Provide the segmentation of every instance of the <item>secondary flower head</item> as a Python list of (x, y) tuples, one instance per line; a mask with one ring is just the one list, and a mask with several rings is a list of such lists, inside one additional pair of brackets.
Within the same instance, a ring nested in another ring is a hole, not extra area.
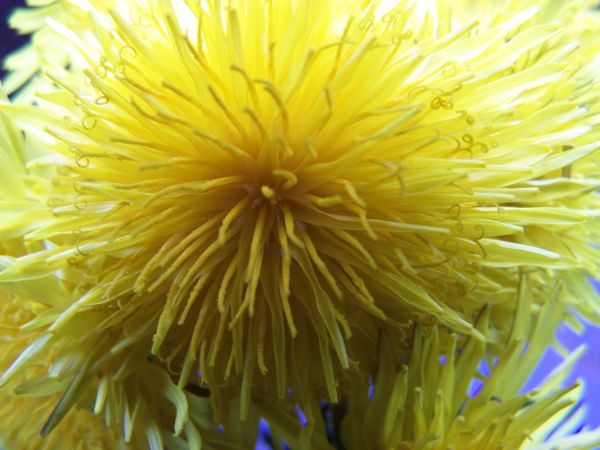
[[(95, 416), (92, 412), (76, 408), (70, 411), (53, 434), (47, 438), (40, 436), (39, 431), (42, 427), (44, 418), (51, 413), (57, 398), (56, 396), (40, 400), (23, 397), (9, 396), (4, 394), (0, 396), (2, 403), (0, 410), (0, 416), (3, 422), (3, 444), (7, 450), (58, 450), (66, 448), (80, 448), (84, 450), (109, 449), (121, 450), (144, 449), (148, 447), (144, 446), (137, 447), (125, 444), (122, 440), (118, 430), (107, 428), (100, 417)], [(35, 410), (35, 414), (30, 413)]]
[[(80, 448), (84, 450), (103, 449), (130, 450), (147, 446), (131, 447), (124, 444), (118, 431), (107, 427), (100, 417), (94, 416), (93, 412), (75, 407), (68, 411), (55, 432), (47, 439), (41, 438), (40, 431), (60, 400), (61, 381), (60, 377), (49, 378), (45, 376), (55, 352), (47, 352), (45, 356), (37, 360), (35, 364), (29, 365), (19, 378), (13, 380), (15, 393), (11, 392), (7, 389), (0, 390), (0, 419), (2, 423), (2, 432), (1, 441), (3, 448), (25, 450), (57, 450), (65, 448)], [(2, 286), (0, 290), (0, 342), (2, 349), (0, 356), (0, 371), (4, 372), (19, 355), (41, 334), (40, 330), (27, 327), (45, 307), (42, 303), (34, 301), (22, 291), (18, 294)], [(55, 281), (38, 282), (37, 292), (40, 293), (49, 288), (46, 292), (50, 293), (53, 289), (58, 294), (62, 287)], [(11, 253), (12, 248), (3, 247), (3, 253)], [(50, 295), (43, 300), (50, 301), (54, 297)], [(34, 285), (29, 288), (37, 289)]]
[[(514, 305), (520, 266), (551, 273), (573, 287), (563, 297), (584, 312), (598, 311), (590, 296), (580, 297), (586, 274), (598, 274), (596, 252), (588, 243), (597, 241), (598, 173), (593, 157), (598, 145), (594, 28), (581, 20), (587, 5), (575, 1), (570, 15), (547, 15), (545, 2), (529, 9), (492, 2), (480, 24), (452, 11), (447, 2), (287, 1), (234, 0), (229, 3), (143, 0), (113, 4), (93, 0), (72, 2), (92, 26), (71, 31), (58, 16), (47, 24), (68, 54), (70, 65), (43, 64), (52, 85), (36, 97), (36, 107), (4, 104), (51, 152), (30, 165), (56, 167), (48, 213), (28, 225), (26, 239), (48, 242), (46, 248), (19, 259), (0, 274), (0, 280), (15, 282), (68, 270), (85, 274), (80, 297), (54, 315), (53, 331), (73, 327), (90, 336), (131, 327), (138, 340), (153, 337), (147, 348), (177, 374), (181, 388), (198, 372), (214, 393), (225, 383), (241, 386), (243, 415), (247, 414), (251, 389), (285, 398), (289, 386), (299, 398), (325, 395), (334, 402), (349, 368), (368, 376), (376, 366), (380, 329), (386, 329), (396, 343), (404, 341), (408, 324), (437, 322), (464, 335), (483, 336), (472, 325), (483, 304), (498, 303), (491, 321), (501, 332)], [(82, 330), (82, 317), (99, 317), (93, 331)]]

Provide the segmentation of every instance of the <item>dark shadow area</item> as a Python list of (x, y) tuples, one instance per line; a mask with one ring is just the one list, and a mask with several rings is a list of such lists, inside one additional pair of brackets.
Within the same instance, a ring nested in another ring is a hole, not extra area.
[[(24, 6), (24, 0), (0, 0), (0, 59), (3, 62), (4, 58), (8, 53), (22, 45), (28, 40), (28, 36), (17, 35), (13, 30), (9, 28), (7, 21), (11, 13), (15, 8)], [(4, 77), (3, 63), (2, 64), (1, 76)]]

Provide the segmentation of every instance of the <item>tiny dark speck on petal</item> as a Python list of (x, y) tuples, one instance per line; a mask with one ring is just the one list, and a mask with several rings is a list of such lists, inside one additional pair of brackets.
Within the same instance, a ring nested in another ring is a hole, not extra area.
[(197, 396), (205, 398), (210, 396), (210, 391), (207, 389), (202, 387), (197, 384), (193, 383), (189, 383), (185, 386), (185, 390)]

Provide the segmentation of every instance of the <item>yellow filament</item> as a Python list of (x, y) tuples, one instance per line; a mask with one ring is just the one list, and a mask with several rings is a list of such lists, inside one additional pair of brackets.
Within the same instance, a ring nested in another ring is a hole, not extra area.
[(309, 256), (319, 270), (330, 286), (338, 299), (341, 299), (343, 295), (335, 279), (324, 262), (319, 255), (312, 241), (307, 233), (303, 233), (303, 238), (304, 244)]
[(288, 237), (282, 225), (278, 222), (277, 227), (277, 237), (282, 249), (282, 264), (281, 271), (282, 275), (279, 279), (279, 291), (281, 298), (285, 317), (292, 337), (297, 336), (297, 329), (294, 322), (289, 301), (290, 293), (290, 278), (291, 256), (288, 241)]
[(262, 239), (263, 231), (264, 233), (267, 217), (267, 208), (263, 206), (260, 211), (257, 218), (250, 246), (250, 251), (247, 270), (245, 279), (246, 283), (250, 282), (254, 268), (259, 258), (259, 254), (261, 251)]
[(219, 312), (222, 314), (225, 312), (225, 300), (227, 292), (227, 288), (231, 280), (236, 272), (238, 268), (239, 260), (239, 256), (237, 253), (233, 260), (230, 262), (224, 275), (219, 289), (217, 303)]
[(365, 258), (367, 262), (373, 269), (378, 268), (373, 258), (360, 241), (353, 236), (345, 230), (332, 229), (331, 232), (349, 244), (355, 249)]
[(224, 245), (226, 241), (226, 235), (229, 227), (233, 221), (247, 205), (250, 199), (246, 197), (239, 201), (226, 215), (223, 219), (220, 227), (218, 233), (218, 239), (220, 244)]

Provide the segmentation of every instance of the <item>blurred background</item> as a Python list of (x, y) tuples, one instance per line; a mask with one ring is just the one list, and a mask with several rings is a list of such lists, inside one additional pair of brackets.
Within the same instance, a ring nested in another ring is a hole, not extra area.
[[(600, 405), (600, 327), (588, 325), (583, 333), (579, 335), (562, 325), (557, 334), (557, 338), (570, 352), (583, 344), (587, 345), (587, 350), (579, 361), (570, 377), (569, 382), (573, 382), (578, 379), (583, 381), (585, 389), (584, 402), (588, 411), (585, 424), (588, 429), (600, 426), (600, 415), (596, 410)], [(15, 34), (7, 25), (7, 20), (13, 8), (24, 6), (24, 0), (0, 0), (0, 58), (3, 59), (6, 54), (27, 42), (27, 37)], [(537, 385), (563, 358), (555, 351), (551, 349), (545, 353), (531, 378), (523, 390), (529, 390)], [(257, 448), (271, 448), (263, 441), (258, 443)], [(600, 283), (596, 282), (596, 288), (600, 290)]]
[[(3, 58), (9, 51), (18, 47), (27, 41), (27, 36), (18, 36), (8, 27), (7, 20), (12, 10), (16, 7), (22, 6), (24, 4), (24, 0), (0, 0), (0, 57)], [(2, 75), (4, 75), (4, 71), (2, 69)]]

